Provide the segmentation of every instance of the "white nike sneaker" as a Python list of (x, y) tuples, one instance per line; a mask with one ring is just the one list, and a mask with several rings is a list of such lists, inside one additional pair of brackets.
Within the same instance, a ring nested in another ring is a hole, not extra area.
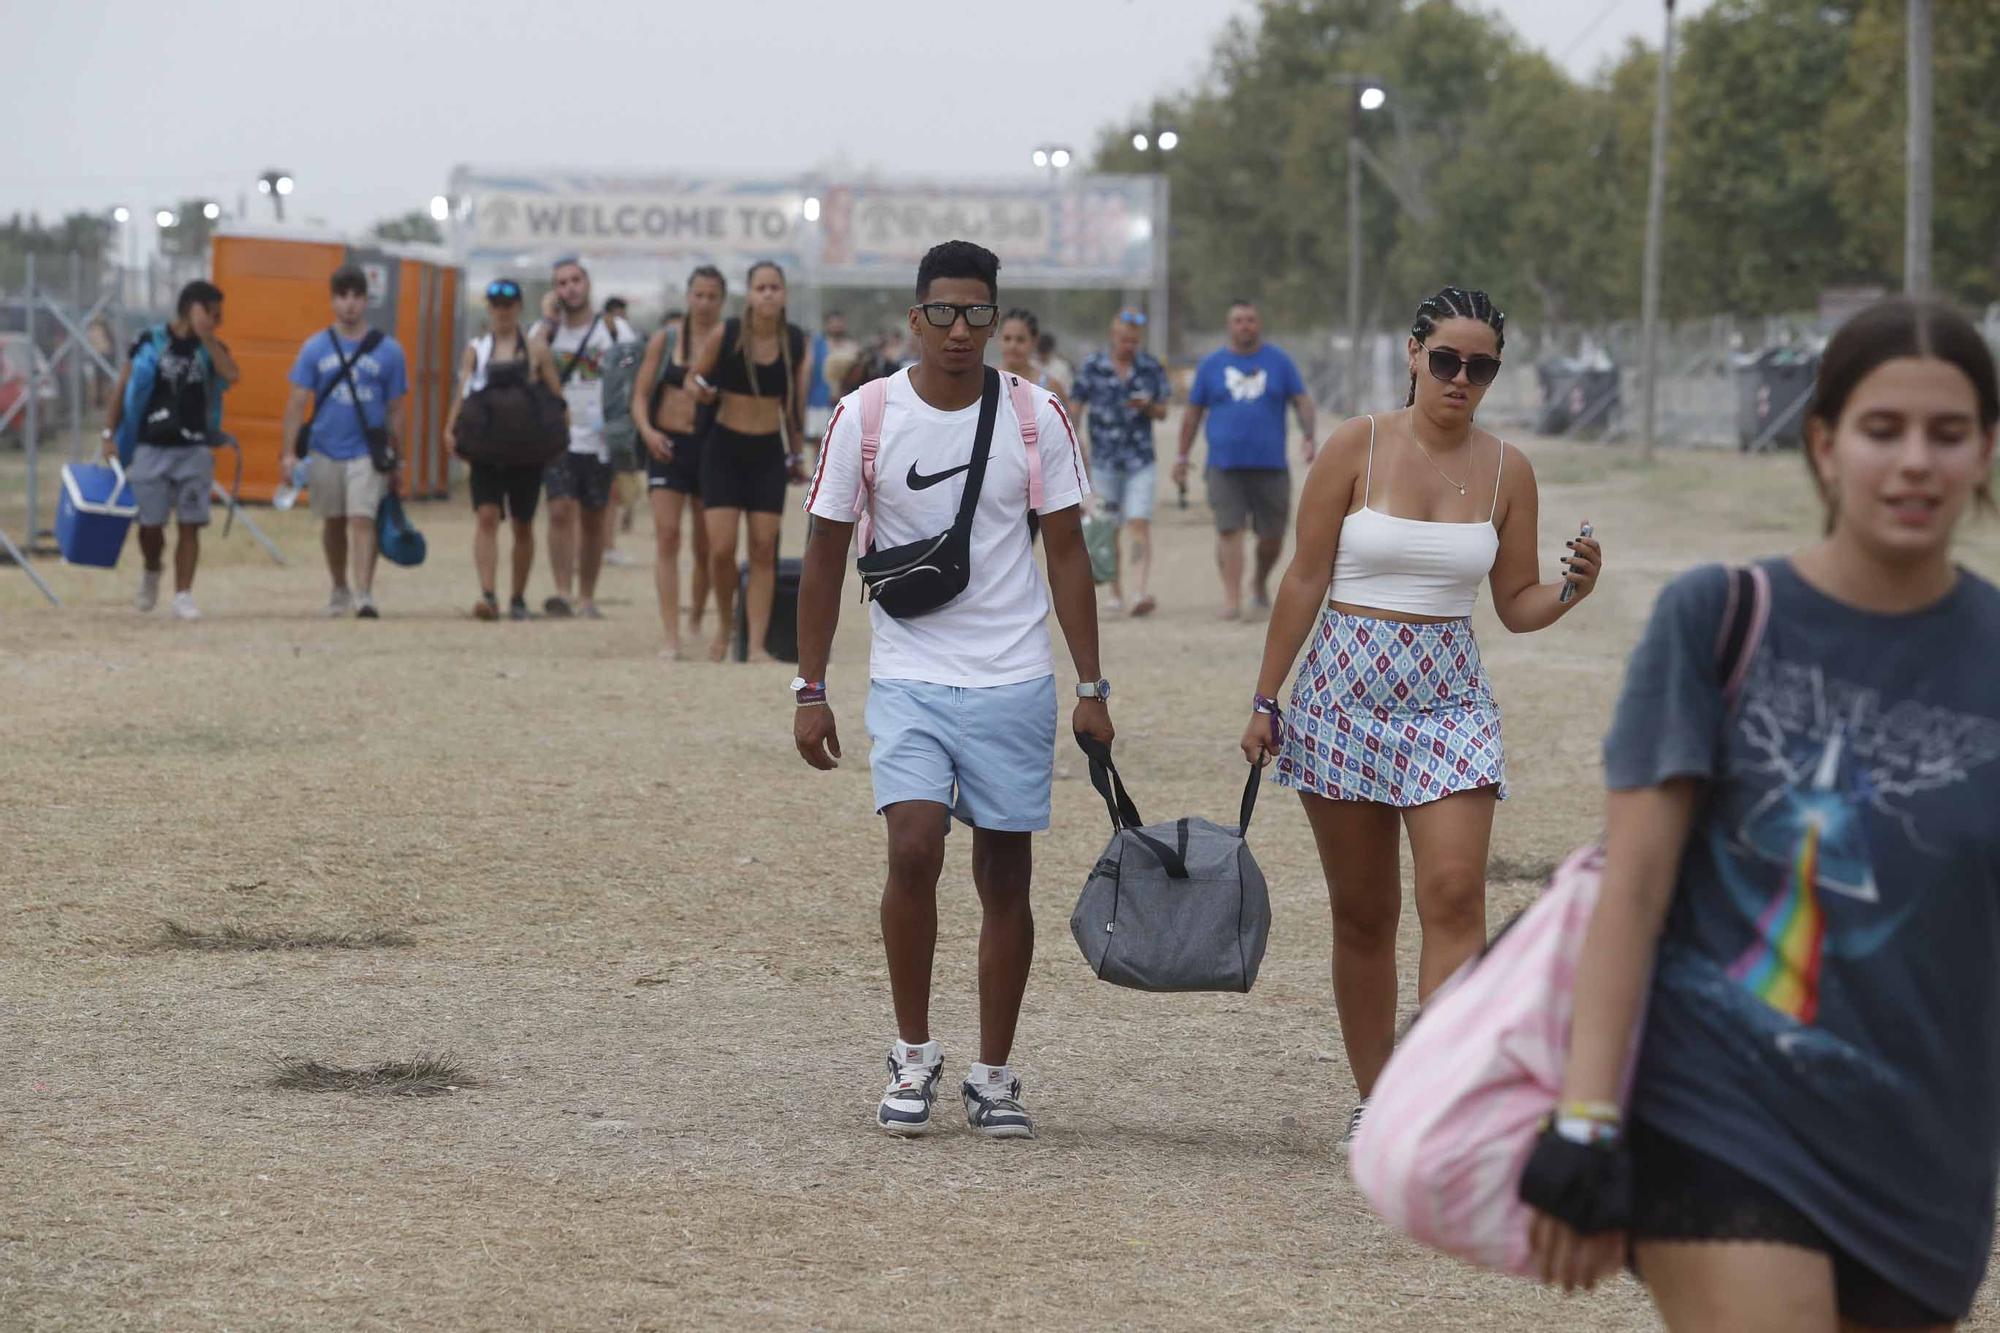
[(202, 616), (194, 601), (190, 592), (176, 592), (171, 603), (171, 611), (174, 618), (183, 621), (199, 621)]
[(980, 1085), (969, 1079), (961, 1084), (961, 1096), (969, 1125), (980, 1134), (995, 1138), (1034, 1138), (1032, 1121), (1021, 1101), (1021, 1083), (1017, 1076)]
[(332, 590), (324, 613), (327, 618), (343, 618), (353, 611), (355, 603), (351, 588), (343, 586)]
[(140, 587), (134, 602), (135, 608), (141, 612), (151, 612), (157, 605), (162, 575), (162, 571), (143, 571)]
[(887, 1132), (901, 1136), (925, 1135), (932, 1129), (932, 1110), (943, 1067), (942, 1055), (931, 1065), (899, 1063), (893, 1046), (886, 1060), (891, 1077), (878, 1108), (878, 1125)]

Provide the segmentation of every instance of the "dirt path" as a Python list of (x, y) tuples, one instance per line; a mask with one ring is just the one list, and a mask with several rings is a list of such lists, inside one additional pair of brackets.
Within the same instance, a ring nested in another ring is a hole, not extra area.
[[(832, 676), (850, 755), (836, 775), (813, 775), (791, 753), (785, 669), (660, 664), (648, 568), (607, 571), (609, 623), (473, 623), (469, 513), (455, 504), (421, 508), (431, 565), (383, 574), (381, 623), (329, 622), (309, 520), (259, 512), (295, 560), (281, 572), (240, 536), (212, 544), (197, 591), (209, 619), (190, 627), (128, 609), (136, 560), (115, 576), (53, 569), (69, 610), (46, 612), (15, 571), (0, 577), (0, 1328), (872, 1328), (1014, 1319), (1021, 1327), (1575, 1331), (1653, 1328), (1636, 1286), (1571, 1301), (1441, 1261), (1385, 1232), (1358, 1198), (1333, 1150), (1352, 1097), (1331, 1014), (1325, 892), (1303, 818), (1288, 800), (1267, 800), (1254, 838), (1278, 917), (1262, 979), (1251, 996), (1151, 997), (1095, 983), (1067, 939), (1067, 912), (1106, 831), (1078, 757), (1061, 755), (1054, 832), (1038, 842), (1041, 943), (1018, 1048), (1042, 1138), (1029, 1145), (979, 1141), (947, 1106), (944, 1133), (917, 1144), (887, 1141), (869, 1126), (889, 1026), (874, 912), (882, 861), (859, 725), (866, 630), (849, 594)], [(1612, 451), (1539, 445), (1546, 561), (1587, 514), (1607, 543), (1611, 571), (1601, 595), (1555, 632), (1514, 640), (1481, 611), (1482, 638), (1506, 716), (1515, 792), (1497, 824), (1494, 919), (1525, 900), (1539, 871), (1598, 824), (1596, 747), (1624, 658), (1660, 582), (1693, 562), (1755, 555), (1803, 541), (1816, 521), (1796, 459), (1677, 458), (1646, 474)], [(1122, 757), (1144, 809), (1233, 810), (1241, 727), (1262, 627), (1218, 625), (1206, 508), (1173, 509), (1160, 510), (1161, 614), (1106, 626)], [(360, 1064), (452, 1051), (479, 1085), (426, 1100), (275, 1091), (264, 1085), (280, 1053)], [(937, 1025), (954, 1077), (972, 1054), (974, 903), (964, 836), (952, 837), (942, 900)], [(199, 930), (406, 932), (408, 944), (245, 953), (162, 948), (166, 921)], [(2000, 540), (1983, 524), (1966, 559), (2000, 573)]]

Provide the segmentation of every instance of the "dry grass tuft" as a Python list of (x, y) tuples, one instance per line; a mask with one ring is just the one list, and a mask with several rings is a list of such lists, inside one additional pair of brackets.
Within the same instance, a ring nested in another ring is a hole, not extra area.
[(1531, 882), (1541, 884), (1549, 880), (1561, 863), (1559, 860), (1526, 858), (1519, 860), (1505, 856), (1493, 856), (1488, 863), (1487, 880), (1492, 883)]
[(247, 927), (233, 922), (210, 928), (200, 928), (170, 919), (163, 924), (162, 948), (201, 952), (225, 952), (318, 949), (362, 949), (414, 946), (415, 938), (403, 930), (382, 928), (359, 930), (294, 929), (285, 927)]
[(450, 1053), (430, 1054), (420, 1053), (405, 1061), (393, 1061), (360, 1068), (337, 1067), (299, 1056), (277, 1056), (270, 1086), (282, 1090), (320, 1092), (353, 1092), (410, 1097), (435, 1096), (480, 1085)]

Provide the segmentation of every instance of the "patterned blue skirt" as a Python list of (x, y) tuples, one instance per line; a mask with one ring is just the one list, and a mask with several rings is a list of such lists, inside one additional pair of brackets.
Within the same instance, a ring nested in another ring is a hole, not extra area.
[(1329, 609), (1321, 616), (1291, 699), (1274, 779), (1278, 784), (1331, 799), (1369, 801), (1405, 808), (1425, 804), (1462, 791), (1495, 786), (1501, 800), (1507, 795), (1500, 712), (1488, 684), (1469, 619), (1418, 625), (1344, 614)]

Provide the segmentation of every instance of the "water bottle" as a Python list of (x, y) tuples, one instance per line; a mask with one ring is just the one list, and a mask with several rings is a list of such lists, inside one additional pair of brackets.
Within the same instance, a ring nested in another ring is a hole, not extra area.
[(297, 459), (292, 464), (285, 479), (273, 494), (272, 503), (274, 510), (287, 511), (294, 507), (300, 493), (307, 485), (308, 470), (308, 459)]

